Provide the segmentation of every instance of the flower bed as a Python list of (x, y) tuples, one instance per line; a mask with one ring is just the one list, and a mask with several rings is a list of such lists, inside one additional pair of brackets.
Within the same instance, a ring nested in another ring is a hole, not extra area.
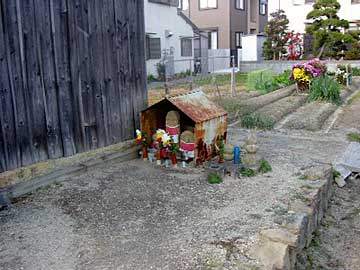
[(290, 79), (294, 79), (296, 81), (298, 88), (298, 90), (303, 91), (304, 91), (308, 90), (312, 79), (319, 77), (326, 73), (327, 68), (326, 64), (322, 62), (318, 59), (313, 59), (309, 61), (304, 63), (298, 63), (294, 65), (292, 69), (292, 73), (290, 75)]

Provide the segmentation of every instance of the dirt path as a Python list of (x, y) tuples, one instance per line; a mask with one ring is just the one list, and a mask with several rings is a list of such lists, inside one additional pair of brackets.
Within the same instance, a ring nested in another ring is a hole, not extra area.
[(320, 269), (333, 270), (360, 270), (360, 192), (360, 179), (351, 179), (344, 189), (337, 188), (329, 209), (323, 222), (323, 225), (317, 232), (313, 243), (301, 259), (301, 263), (298, 267), (298, 270), (316, 270)]

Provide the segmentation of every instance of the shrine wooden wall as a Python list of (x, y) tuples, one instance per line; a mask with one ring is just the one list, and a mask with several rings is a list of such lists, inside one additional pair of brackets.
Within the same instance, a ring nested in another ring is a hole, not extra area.
[(147, 103), (144, 45), (144, 28), (143, 1), (133, 0), (0, 0), (0, 172), (45, 160), (67, 156), (119, 142), (133, 137), (135, 128), (139, 127), (139, 113)]

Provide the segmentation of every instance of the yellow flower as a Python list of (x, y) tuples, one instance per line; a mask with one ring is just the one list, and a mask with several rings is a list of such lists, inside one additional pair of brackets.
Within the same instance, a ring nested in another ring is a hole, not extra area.
[(298, 81), (302, 81), (306, 82), (310, 80), (310, 76), (307, 74), (306, 73), (304, 69), (300, 68), (294, 68), (293, 72), (294, 78), (294, 79)]

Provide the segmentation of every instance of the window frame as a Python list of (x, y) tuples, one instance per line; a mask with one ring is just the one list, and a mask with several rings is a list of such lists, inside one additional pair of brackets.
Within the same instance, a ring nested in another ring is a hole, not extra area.
[[(181, 38), (180, 41), (180, 48), (181, 54), (180, 52), (181, 57), (192, 57), (193, 55), (193, 40), (190, 38)], [(186, 50), (184, 49), (183, 45), (186, 40), (186, 42), (190, 41), (190, 54), (187, 54), (185, 55)]]
[[(235, 9), (238, 10), (245, 10), (245, 0), (235, 0)], [(239, 3), (243, 3), (243, 8), (239, 7), (238, 9), (237, 4)], [(238, 2), (239, 1), (241, 2)]]
[[(145, 39), (146, 45), (146, 60), (157, 60), (161, 59), (161, 53), (162, 55), (161, 46), (161, 38), (159, 37), (151, 37), (148, 35), (147, 34)], [(159, 57), (156, 57), (151, 53), (150, 42), (151, 39), (155, 39), (159, 41), (160, 46), (159, 47)]]
[[(360, 4), (360, 0), (351, 0), (351, 5), (356, 5)], [(356, 2), (355, 3), (355, 1), (356, 1)]]
[[(259, 15), (264, 16), (268, 15), (267, 14), (268, 8), (268, 4), (263, 4), (262, 5), (261, 0), (259, 0)], [(266, 7), (265, 8), (264, 13), (262, 13), (262, 6)]]
[[(242, 43), (241, 39), (244, 34), (244, 32), (240, 31), (236, 31), (235, 34), (235, 48), (238, 49), (242, 48)], [(239, 44), (237, 44), (238, 38), (239, 36)]]
[[(207, 31), (208, 35), (208, 49), (213, 50), (218, 49), (219, 49), (219, 33), (218, 29), (210, 29)], [(211, 37), (212, 33), (216, 32), (214, 33), (216, 33), (216, 48), (214, 49), (212, 47), (212, 41), (213, 39)]]
[[(214, 7), (208, 7), (208, 3), (206, 8), (202, 8), (201, 5), (201, 1), (203, 0), (198, 0), (199, 9), (200, 11), (205, 10), (219, 9), (218, 8), (218, 0), (214, 0), (216, 1), (216, 6)], [(204, 0), (202, 1), (207, 1), (207, 4), (209, 0)]]

